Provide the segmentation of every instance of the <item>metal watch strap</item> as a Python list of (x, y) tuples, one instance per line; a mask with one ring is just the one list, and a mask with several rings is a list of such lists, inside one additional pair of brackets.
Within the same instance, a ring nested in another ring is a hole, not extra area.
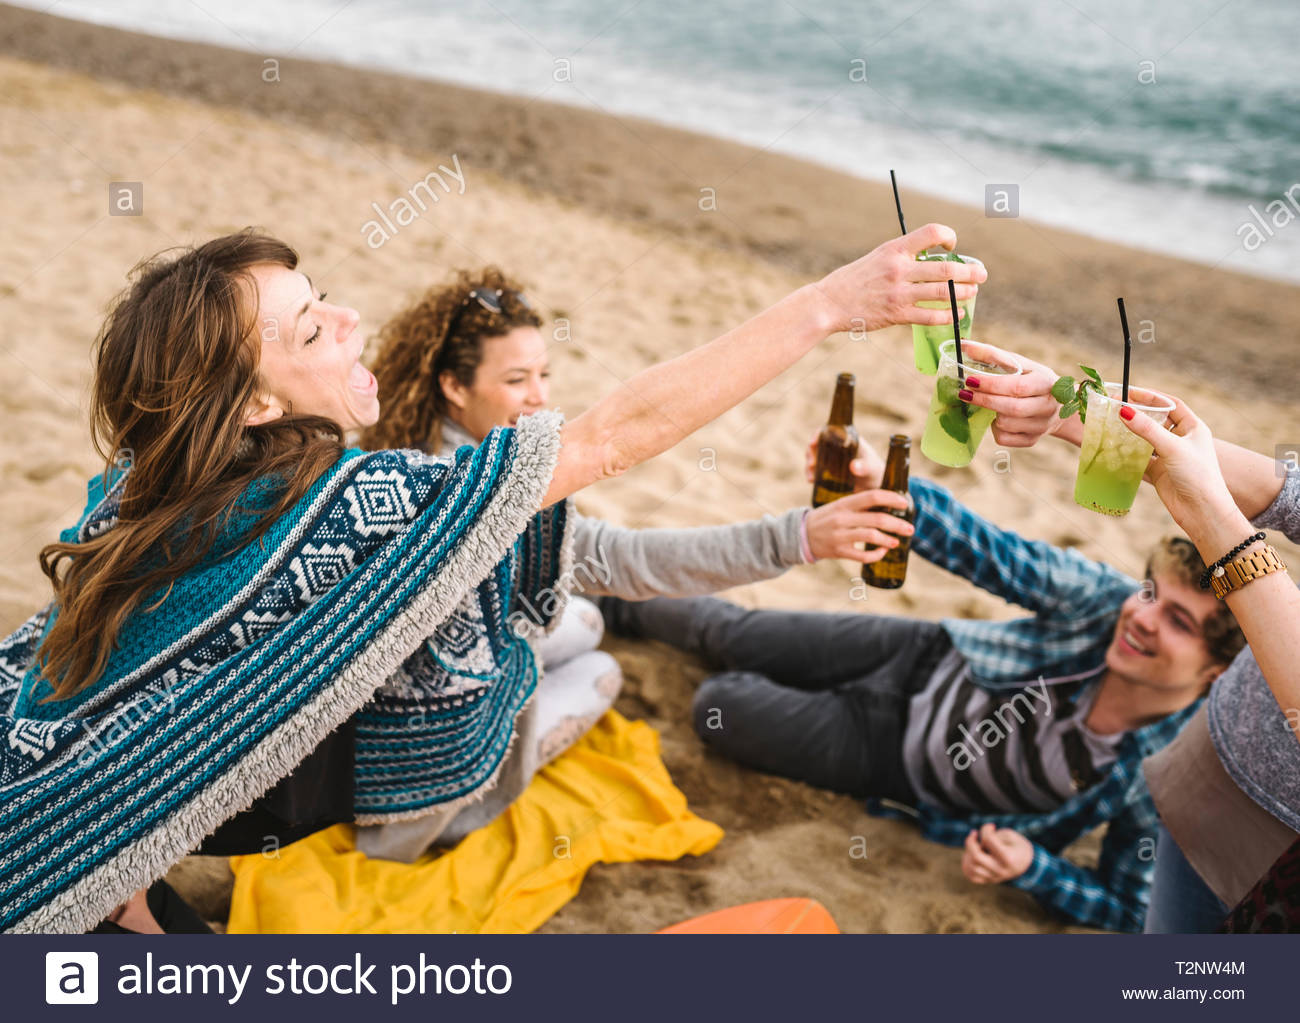
[(1220, 599), (1257, 578), (1279, 571), (1285, 571), (1285, 566), (1273, 546), (1266, 546), (1249, 554), (1241, 555), (1215, 571), (1211, 577), (1211, 583), (1215, 596)]

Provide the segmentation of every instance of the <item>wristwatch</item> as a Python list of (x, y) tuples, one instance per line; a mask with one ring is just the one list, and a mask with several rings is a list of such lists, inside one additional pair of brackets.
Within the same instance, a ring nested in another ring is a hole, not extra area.
[(1286, 567), (1272, 546), (1267, 545), (1251, 553), (1242, 555), (1215, 570), (1211, 575), (1211, 583), (1215, 596), (1220, 599), (1256, 579), (1275, 572), (1284, 571)]

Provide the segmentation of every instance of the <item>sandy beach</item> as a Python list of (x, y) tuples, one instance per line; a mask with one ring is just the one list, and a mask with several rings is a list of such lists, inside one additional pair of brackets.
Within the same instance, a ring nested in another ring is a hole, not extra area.
[[(7, 233), (0, 255), (0, 399), (6, 429), (0, 447), (0, 627), (9, 632), (49, 598), (36, 555), (81, 513), (86, 479), (104, 466), (90, 445), (86, 413), (93, 334), (132, 264), (160, 250), (254, 224), (295, 244), (316, 284), (361, 312), (369, 335), (408, 299), (455, 268), (496, 263), (524, 281), (546, 315), (572, 324), (551, 346), (554, 401), (572, 416), (637, 370), (702, 342), (897, 231), (889, 188), (763, 151), (635, 120), (379, 73), (284, 59), (275, 82), (264, 81), (261, 56), (151, 38), (0, 6), (0, 210)], [(696, 813), (721, 825), (728, 835), (710, 855), (668, 864), (599, 866), (546, 931), (647, 932), (699, 913), (754, 899), (797, 895), (819, 898), (846, 932), (1062, 931), (1026, 894), (968, 884), (955, 851), (924, 842), (909, 825), (870, 819), (855, 801), (743, 770), (707, 753), (688, 725), (691, 695), (704, 667), (658, 645), (608, 640), (628, 679), (617, 709), (660, 730), (665, 762)], [(1081, 359), (1113, 375), (1120, 359), (1113, 298), (1124, 293), (1133, 319), (1153, 321), (1154, 342), (1137, 347), (1134, 380), (1184, 397), (1221, 437), (1261, 450), (1300, 445), (1289, 355), (1300, 288), (1233, 274), (912, 195), (909, 222), (946, 221), (991, 273), (977, 305), (977, 337), (1069, 371)], [(651, 463), (581, 494), (582, 511), (630, 526), (682, 526), (740, 520), (806, 503), (802, 450), (826, 415), (836, 372), (858, 374), (858, 430), (878, 445), (899, 430), (919, 439), (932, 382), (912, 369), (909, 331), (898, 327), (860, 340), (837, 336), (727, 416)], [(971, 469), (943, 470), (915, 454), (912, 471), (940, 480), (978, 511), (1031, 537), (1069, 546), (1139, 575), (1148, 549), (1174, 526), (1149, 489), (1126, 519), (1103, 519), (1072, 502), (1077, 451), (1053, 440), (1002, 459), (989, 439)], [(851, 600), (852, 565), (825, 562), (729, 595), (747, 605), (946, 617), (1006, 617), (1018, 612), (915, 558), (904, 590)], [(222, 861), (188, 860), (172, 878), (211, 920), (222, 920), (229, 876)], [(455, 170), (380, 246), (365, 225), (441, 167)], [(108, 182), (142, 182), (143, 216), (110, 215)], [(717, 209), (700, 209), (701, 188), (716, 189)], [(1274, 540), (1292, 566), (1300, 566), (1300, 550)], [(888, 155), (865, 148), (864, 159), (887, 168)], [(1083, 863), (1097, 853), (1092, 839), (1075, 850)]]

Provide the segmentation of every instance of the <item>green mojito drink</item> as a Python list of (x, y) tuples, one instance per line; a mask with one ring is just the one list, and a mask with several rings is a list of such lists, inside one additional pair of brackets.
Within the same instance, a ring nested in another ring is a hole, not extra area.
[[(936, 326), (912, 325), (914, 348), (914, 362), (917, 369), (927, 375), (934, 375), (937, 371), (940, 347), (943, 342), (952, 340), (954, 333), (951, 323)], [(969, 337), (975, 309), (976, 297), (958, 303), (960, 336)], [(944, 251), (933, 253), (926, 252), (919, 255), (918, 260), (956, 261), (984, 266), (977, 258)], [(949, 302), (945, 301), (923, 301), (916, 303), (920, 308), (949, 309)]]
[[(1153, 452), (1151, 445), (1128, 429), (1118, 415), (1125, 403), (1119, 400), (1121, 385), (1107, 382), (1106, 396), (1094, 390), (1089, 392), (1074, 499), (1082, 506), (1106, 515), (1123, 516), (1129, 512)], [(1174, 406), (1172, 401), (1157, 392), (1130, 386), (1128, 405), (1162, 425)]]
[[(997, 414), (991, 410), (964, 402), (959, 395), (966, 385), (958, 376), (955, 341), (950, 338), (940, 346), (935, 386), (921, 444), (922, 453), (934, 462), (951, 467), (963, 467), (970, 464), (984, 436)], [(984, 344), (964, 339), (961, 343), (965, 372), (976, 376), (1015, 375), (1024, 371), (1018, 361)]]

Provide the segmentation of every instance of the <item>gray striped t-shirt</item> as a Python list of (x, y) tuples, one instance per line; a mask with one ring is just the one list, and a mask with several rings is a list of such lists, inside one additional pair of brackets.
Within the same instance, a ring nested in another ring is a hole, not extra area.
[(954, 649), (942, 659), (924, 688), (911, 699), (902, 755), (909, 781), (920, 800), (950, 812), (1050, 812), (1080, 792), (1102, 781), (1117, 757), (1117, 747), (1124, 733), (1101, 735), (1083, 724), (1095, 697), (1102, 669), (1084, 676), (1036, 682), (1024, 687), (992, 692), (975, 683), (965, 658)]

